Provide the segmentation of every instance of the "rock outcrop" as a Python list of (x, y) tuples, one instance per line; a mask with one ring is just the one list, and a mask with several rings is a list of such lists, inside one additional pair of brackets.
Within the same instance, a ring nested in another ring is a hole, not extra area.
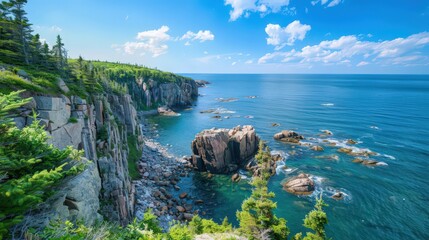
[[(126, 94), (120, 96), (112, 94), (103, 95), (91, 96), (91, 103), (77, 96), (33, 96), (34, 101), (19, 109), (22, 113), (15, 120), (18, 126), (23, 127), (34, 121), (31, 113), (33, 108), (38, 114), (38, 118), (52, 138), (48, 140), (55, 146), (62, 149), (70, 145), (74, 147), (85, 151), (85, 157), (91, 162), (88, 169), (71, 180), (66, 180), (61, 189), (71, 189), (71, 193), (65, 192), (50, 200), (54, 214), (49, 211), (39, 210), (48, 217), (40, 218), (46, 223), (48, 219), (55, 218), (76, 220), (80, 219), (87, 223), (91, 223), (100, 218), (99, 212), (107, 218), (124, 225), (134, 218), (134, 187), (130, 179), (128, 171), (128, 157), (129, 151), (128, 140), (130, 136), (136, 139), (137, 148), (141, 148), (142, 140), (140, 125), (138, 124), (137, 115), (131, 96)], [(65, 211), (66, 207), (59, 208), (64, 203), (71, 210), (69, 214)], [(35, 217), (32, 213), (26, 217), (30, 219)], [(26, 218), (25, 222), (29, 222)]]
[(297, 176), (291, 178), (282, 184), (283, 185), (283, 189), (290, 193), (297, 195), (308, 195), (312, 193), (315, 189), (314, 181), (310, 178), (308, 174), (307, 174), (302, 173)]
[(238, 126), (232, 129), (215, 129), (205, 130), (197, 134), (191, 145), (193, 154), (192, 157), (191, 162), (195, 169), (202, 171), (208, 171), (212, 173), (230, 173), (236, 171), (239, 166), (243, 166), (248, 163), (248, 161), (254, 157), (258, 149), (259, 138), (256, 134), (255, 129), (251, 126)]
[(304, 139), (304, 137), (293, 131), (285, 130), (282, 131), (274, 135), (274, 139), (277, 140), (289, 143), (299, 143), (300, 140)]
[(197, 84), (194, 80), (188, 79), (177, 79), (176, 82), (172, 82), (160, 83), (151, 79), (146, 80), (142, 79), (138, 79), (136, 82), (129, 86), (129, 90), (132, 97), (134, 101), (139, 103), (141, 107), (148, 108), (153, 108), (159, 106), (165, 106), (170, 108), (179, 107), (183, 107), (191, 105), (198, 96), (198, 88)]
[(16, 227), (20, 232), (24, 232), (31, 228), (38, 230), (42, 230), (46, 226), (52, 221), (59, 220), (63, 222), (66, 220), (74, 221), (79, 220), (84, 222), (89, 225), (90, 225), (103, 220), (102, 216), (98, 213), (100, 206), (99, 198), (98, 198), (101, 187), (101, 180), (95, 163), (94, 162), (83, 159), (83, 161), (87, 161), (88, 167), (80, 174), (66, 179), (65, 183), (54, 190), (56, 193), (45, 202), (41, 204), (29, 214), (27, 214), (22, 222)]

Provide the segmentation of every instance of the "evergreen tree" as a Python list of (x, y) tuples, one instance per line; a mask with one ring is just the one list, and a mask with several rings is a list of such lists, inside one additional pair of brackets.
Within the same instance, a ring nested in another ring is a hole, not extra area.
[(24, 7), (28, 0), (10, 0), (11, 8), (11, 12), (14, 17), (13, 23), (14, 22), (16, 27), (16, 31), (14, 31), (15, 35), (15, 41), (20, 44), (20, 52), (24, 63), (29, 64), (30, 62), (29, 43), (31, 39), (32, 35), (31, 36), (32, 29), (25, 12)]
[(67, 56), (66, 51), (64, 47), (64, 44), (60, 35), (58, 35), (56, 40), (56, 44), (54, 45), (52, 50), (56, 66), (58, 70), (63, 71), (64, 71), (67, 64)]
[(16, 25), (12, 17), (12, 4), (6, 1), (0, 2), (0, 61), (7, 63), (14, 64), (21, 64), (22, 60), (20, 52), (20, 48), (21, 44), (16, 39)]
[(304, 220), (304, 226), (314, 231), (314, 233), (310, 232), (307, 232), (305, 237), (303, 239), (302, 237), (302, 233), (299, 233), (295, 235), (293, 239), (296, 240), (326, 240), (325, 226), (328, 222), (328, 219), (326, 213), (321, 209), (325, 206), (329, 206), (328, 205), (324, 203), (324, 202), (321, 196), (320, 198), (316, 200), (315, 209), (313, 210), (308, 214), (306, 216)]
[(41, 50), (41, 61), (40, 61), (42, 66), (49, 70), (51, 70), (55, 69), (55, 66), (53, 58), (51, 52), (49, 48), (49, 45), (45, 42), (42, 47)]
[(40, 41), (40, 35), (38, 34), (36, 34), (32, 37), (30, 45), (31, 52), (32, 64), (37, 66), (40, 65), (41, 65), (43, 57), (42, 55), (43, 53), (42, 49), (43, 51), (42, 45)]
[[(0, 94), (0, 239), (8, 233), (10, 227), (18, 223), (22, 220), (23, 216), (30, 208), (35, 207), (49, 197), (51, 189), (56, 183), (67, 175), (77, 173), (83, 169), (83, 164), (70, 158), (80, 159), (82, 152), (74, 150), (70, 147), (63, 150), (59, 150), (52, 145), (47, 143), (48, 136), (46, 132), (35, 118), (32, 124), (21, 129), (17, 128), (12, 120), (10, 112), (28, 102), (30, 99), (22, 100), (18, 97), (19, 92), (14, 92), (7, 95)], [(63, 170), (67, 166), (68, 171)]]
[(286, 225), (286, 220), (282, 218), (277, 218), (272, 211), (277, 207), (276, 203), (271, 200), (275, 196), (273, 192), (269, 192), (267, 185), (270, 175), (271, 177), (270, 169), (271, 161), (273, 161), (271, 157), (269, 148), (261, 141), (259, 146), (259, 150), (256, 156), (260, 170), (260, 174), (253, 177), (252, 184), (254, 188), (250, 197), (243, 202), (242, 207), (242, 211), (238, 211), (237, 215), (240, 225), (240, 230), (251, 239), (286, 239), (289, 233), (289, 229)]

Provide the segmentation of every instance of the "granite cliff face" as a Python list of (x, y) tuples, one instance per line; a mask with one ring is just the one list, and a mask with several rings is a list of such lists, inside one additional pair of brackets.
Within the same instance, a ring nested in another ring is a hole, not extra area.
[[(127, 161), (129, 150), (127, 140), (129, 136), (134, 136), (137, 140), (137, 148), (142, 148), (142, 135), (136, 112), (130, 95), (105, 95), (93, 96), (90, 103), (76, 96), (67, 97), (63, 96), (34, 96), (32, 102), (21, 108), (21, 116), (15, 119), (18, 126), (22, 127), (32, 122), (32, 108), (36, 111), (39, 119), (51, 136), (50, 143), (59, 148), (64, 148), (69, 145), (85, 150), (85, 157), (90, 160), (86, 170), (72, 179), (66, 180), (63, 186), (58, 189), (58, 193), (46, 203), (48, 208), (42, 206), (35, 212), (28, 216), (25, 223), (35, 227), (45, 226), (51, 220), (58, 218), (63, 219), (80, 219), (89, 224), (101, 219), (100, 212), (104, 217), (122, 224), (128, 223), (134, 217), (134, 187), (130, 180)], [(34, 218), (40, 221), (29, 221)]]
[[(32, 101), (19, 109), (19, 116), (15, 118), (16, 125), (21, 128), (33, 122), (33, 111), (37, 112), (37, 118), (51, 137), (49, 141), (55, 146), (62, 149), (69, 146), (85, 151), (84, 156), (87, 162), (87, 167), (82, 173), (67, 179), (55, 189), (55, 194), (44, 203), (37, 206), (26, 215), (24, 220), (17, 229), (24, 230), (30, 228), (41, 229), (54, 220), (81, 220), (88, 225), (104, 218), (125, 225), (134, 218), (135, 194), (135, 187), (129, 176), (128, 163), (130, 148), (137, 149), (143, 149), (143, 137), (137, 115), (136, 108), (146, 109), (160, 106), (173, 107), (182, 107), (191, 105), (198, 95), (198, 89), (196, 84), (192, 79), (180, 78), (173, 82), (158, 82), (150, 79), (145, 81), (141, 80), (133, 81), (128, 86), (128, 94), (108, 93), (88, 95), (87, 100), (77, 96), (35, 94), (23, 93), (23, 97), (33, 97)], [(59, 79), (58, 86), (64, 94), (69, 94), (69, 88), (63, 80)]]
[(228, 129), (215, 129), (205, 130), (197, 134), (191, 145), (192, 151), (193, 153), (191, 161), (192, 165), (199, 171), (208, 171), (212, 173), (230, 173), (236, 171), (238, 167), (247, 164), (250, 159), (255, 155), (258, 149), (259, 138), (256, 134), (255, 129), (251, 126), (238, 126), (230, 130)]
[(160, 106), (166, 106), (170, 108), (179, 107), (183, 107), (191, 105), (194, 100), (198, 97), (198, 87), (195, 81), (191, 80), (187, 80), (179, 79), (175, 82), (161, 83), (150, 79), (146, 81), (139, 79), (129, 87), (130, 94), (132, 95), (134, 101), (138, 102), (144, 106), (141, 107), (148, 108), (154, 108)]

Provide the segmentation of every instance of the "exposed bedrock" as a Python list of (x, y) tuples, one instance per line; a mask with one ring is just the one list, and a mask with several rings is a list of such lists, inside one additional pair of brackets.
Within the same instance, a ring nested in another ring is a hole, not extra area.
[(255, 130), (252, 125), (242, 126), (238, 126), (232, 129), (214, 129), (204, 130), (197, 134), (191, 145), (193, 154), (192, 157), (191, 162), (195, 169), (202, 171), (208, 171), (212, 173), (219, 173), (224, 174), (236, 171), (239, 167), (247, 164), (254, 156), (258, 150), (259, 138), (256, 134)]

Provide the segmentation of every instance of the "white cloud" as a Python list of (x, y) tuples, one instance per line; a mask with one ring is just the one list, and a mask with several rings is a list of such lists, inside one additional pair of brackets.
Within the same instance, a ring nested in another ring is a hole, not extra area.
[(212, 31), (206, 30), (201, 30), (196, 33), (189, 31), (183, 35), (180, 39), (180, 40), (184, 40), (189, 39), (189, 41), (194, 41), (198, 40), (201, 42), (209, 41), (213, 41), (215, 37), (213, 33), (210, 32)]
[(355, 35), (343, 36), (334, 40), (323, 41), (316, 45), (306, 46), (299, 50), (293, 50), (285, 52), (281, 52), (267, 53), (258, 60), (258, 63), (277, 62), (312, 63), (317, 62), (325, 64), (332, 64), (343, 63), (347, 60), (360, 62), (356, 65), (363, 66), (364, 62), (371, 62), (374, 64), (409, 64), (412, 62), (415, 64), (429, 64), (429, 57), (423, 55), (418, 51), (423, 47), (429, 45), (429, 32), (422, 32), (417, 34), (411, 35), (405, 38), (398, 38), (391, 40), (381, 41), (377, 42), (373, 41), (365, 41), (359, 40)]
[(157, 57), (163, 54), (167, 53), (168, 47), (169, 46), (165, 43), (172, 38), (167, 32), (169, 31), (169, 26), (163, 26), (158, 29), (139, 32), (136, 37), (137, 41), (133, 42), (127, 42), (123, 45), (123, 49), (125, 53), (130, 54), (139, 53), (140, 55), (144, 55), (148, 53), (152, 54), (152, 57)]
[(60, 27), (56, 25), (49, 26), (45, 26), (35, 25), (34, 28), (36, 30), (39, 32), (39, 31), (46, 32), (54, 32), (58, 33), (62, 31), (63, 29)]
[(303, 40), (305, 37), (307, 32), (311, 30), (311, 25), (301, 24), (299, 20), (295, 20), (288, 25), (284, 28), (277, 24), (268, 24), (265, 29), (268, 36), (267, 40), (267, 44), (275, 46), (275, 49), (278, 50), (282, 48), (286, 45), (293, 45), (296, 40)]
[(281, 11), (285, 7), (289, 5), (289, 0), (225, 0), (225, 5), (229, 5), (233, 8), (230, 12), (230, 21), (234, 21), (243, 16), (248, 17), (251, 12), (258, 12), (264, 15), (271, 12), (275, 13)]
[(364, 66), (369, 64), (369, 62), (363, 61), (360, 62), (356, 65), (357, 67)]
[(206, 51), (202, 52), (206, 55), (209, 53)]
[(247, 64), (252, 64), (253, 62), (253, 60), (248, 60), (244, 63)]
[(311, 3), (313, 6), (318, 4), (320, 2), (321, 5), (324, 5), (328, 3), (329, 2), (329, 4), (326, 6), (329, 7), (333, 7), (338, 5), (343, 2), (341, 1), (343, 0), (334, 0), (330, 1), (330, 2), (328, 1), (330, 0), (313, 0), (315, 1), (311, 1)]
[(237, 62), (233, 62), (231, 65), (233, 66), (237, 64)]
[(341, 0), (334, 0), (330, 2), (327, 7), (333, 7), (338, 5), (343, 1)]

